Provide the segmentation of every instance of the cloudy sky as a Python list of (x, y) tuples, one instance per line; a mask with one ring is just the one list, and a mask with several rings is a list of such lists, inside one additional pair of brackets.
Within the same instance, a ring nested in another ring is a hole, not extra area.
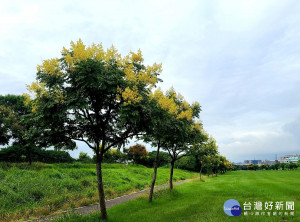
[[(242, 161), (246, 159), (274, 159), (276, 155), (288, 154), (292, 152), (300, 153), (300, 4), (299, 0), (234, 0), (206, 0), (168, 1), (164, 0), (134, 1), (88, 1), (29, 1), (1, 0), (0, 9), (0, 94), (21, 94), (26, 91), (25, 85), (35, 80), (36, 67), (42, 60), (60, 56), (60, 52), (63, 46), (68, 46), (71, 40), (76, 41), (81, 37), (85, 44), (100, 43), (106, 48), (113, 44), (124, 55), (131, 51), (142, 50), (147, 65), (159, 61), (164, 65), (161, 77), (164, 81), (160, 86), (165, 90), (172, 86), (190, 102), (199, 101), (202, 107), (201, 118), (205, 128), (217, 141), (220, 153), (232, 161)], [(80, 150), (89, 151), (80, 144), (80, 149), (71, 154), (77, 157)]]

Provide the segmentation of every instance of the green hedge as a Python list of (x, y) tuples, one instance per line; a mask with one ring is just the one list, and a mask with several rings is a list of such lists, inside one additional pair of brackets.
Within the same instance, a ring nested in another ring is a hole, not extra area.
[[(73, 162), (74, 160), (70, 155), (70, 154), (64, 151), (47, 150), (34, 148), (33, 147), (31, 157), (33, 162), (55, 163), (66, 163)], [(25, 147), (17, 145), (16, 145), (5, 148), (0, 149), (0, 161), (3, 162), (26, 162), (27, 157), (26, 159), (27, 153)]]

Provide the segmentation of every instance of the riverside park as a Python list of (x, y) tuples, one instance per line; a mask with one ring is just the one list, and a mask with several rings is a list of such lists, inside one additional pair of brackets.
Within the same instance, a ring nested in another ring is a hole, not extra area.
[(300, 62), (300, 0), (222, 0), (208, 1), (188, 0), (131, 0), (39, 1), (1, 0), (0, 11), (0, 222), (99, 222), (224, 222), (228, 221), (277, 222), (300, 222)]
[[(150, 203), (148, 199), (149, 192), (142, 194), (135, 199), (108, 208), (109, 221), (299, 221), (300, 217), (297, 210), (300, 206), (300, 194), (298, 190), (300, 183), (300, 170), (282, 170), (232, 171), (216, 176), (210, 176), (204, 175), (200, 181), (199, 173), (176, 169), (174, 173), (174, 181), (187, 181), (181, 184), (175, 185), (173, 190), (166, 188), (154, 192), (154, 201)], [(91, 205), (97, 202), (97, 193), (95, 177), (96, 171), (93, 164), (78, 163), (74, 164), (49, 164), (33, 163), (31, 167), (24, 164), (2, 164), (0, 169), (1, 185), (0, 201), (1, 205), (1, 221), (30, 221), (34, 218), (40, 218), (41, 222), (51, 215), (55, 215), (54, 220), (58, 222), (67, 221), (99, 221), (100, 215), (97, 211), (86, 215), (78, 214), (72, 209)], [(105, 164), (105, 169), (102, 174), (106, 183), (106, 197), (110, 199), (134, 193), (149, 186), (153, 170), (141, 165), (131, 166), (120, 164)], [(224, 211), (224, 203), (230, 199), (236, 199), (240, 204), (243, 212), (238, 216), (228, 216)], [(169, 169), (163, 167), (158, 169), (157, 185), (168, 183)], [(295, 207), (287, 210), (285, 202), (293, 202)], [(255, 202), (262, 202), (262, 208), (255, 209)], [(276, 208), (276, 202), (283, 203), (282, 208)], [(268, 206), (264, 204), (272, 202), (273, 207)], [(245, 204), (251, 203), (251, 207)]]

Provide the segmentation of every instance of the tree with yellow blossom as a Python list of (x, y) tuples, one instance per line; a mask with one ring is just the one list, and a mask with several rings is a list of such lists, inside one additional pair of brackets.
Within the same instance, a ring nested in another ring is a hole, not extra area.
[(209, 135), (205, 131), (201, 129), (199, 132), (194, 144), (192, 146), (189, 152), (189, 155), (195, 157), (195, 161), (196, 169), (198, 169), (199, 170), (200, 180), (202, 179), (203, 161), (203, 156), (206, 155), (206, 151), (205, 147), (207, 142), (209, 139)]
[(149, 202), (152, 202), (155, 184), (157, 175), (157, 171), (159, 158), (159, 153), (164, 141), (163, 138), (165, 134), (166, 134), (171, 123), (170, 121), (172, 117), (177, 111), (177, 106), (173, 100), (165, 96), (161, 89), (157, 89), (150, 95), (150, 99), (151, 121), (147, 125), (146, 132), (142, 137), (145, 142), (149, 143), (153, 146), (157, 147), (155, 158), (153, 164), (154, 171), (152, 180), (150, 188), (149, 199), (148, 197)]
[(76, 42), (71, 42), (70, 48), (63, 48), (60, 58), (55, 58), (43, 61), (42, 64), (37, 66), (37, 81), (28, 87), (33, 99), (32, 105), (33, 111), (37, 112), (43, 125), (47, 127), (48, 131), (59, 132), (71, 141), (81, 141), (87, 144), (87, 146), (93, 150), (96, 156), (96, 165), (100, 207), (102, 219), (107, 219), (107, 216), (102, 176), (102, 168), (103, 156), (109, 149), (123, 145), (129, 139), (143, 131), (143, 127), (150, 121), (151, 117), (148, 111), (147, 107), (151, 90), (159, 80), (158, 77), (161, 71), (161, 64), (154, 64), (150, 66), (145, 66), (141, 51), (131, 52), (125, 56), (121, 56), (114, 47), (104, 50), (101, 44), (94, 44), (86, 47), (80, 39)]
[(216, 157), (218, 156), (218, 147), (216, 143), (216, 140), (211, 136), (209, 136), (207, 141), (201, 146), (200, 155), (200, 162), (201, 166), (200, 171), (200, 181), (203, 168), (205, 167), (207, 171), (207, 175), (209, 176), (215, 163), (219, 164), (216, 162), (218, 161)]
[[(153, 126), (153, 130), (149, 133), (147, 137), (153, 144), (157, 144), (158, 152), (160, 147), (161, 147), (168, 152), (171, 158), (170, 179), (169, 181), (170, 185), (170, 189), (173, 189), (173, 173), (175, 161), (176, 161), (187, 155), (191, 146), (194, 142), (197, 137), (201, 133), (202, 125), (200, 122), (196, 122), (196, 118), (198, 118), (201, 109), (199, 103), (196, 102), (191, 105), (186, 101), (182, 95), (178, 93), (172, 88), (165, 93), (165, 94), (159, 89), (154, 92), (151, 96), (156, 102), (159, 108), (165, 111), (158, 114), (166, 117)], [(149, 202), (152, 198), (150, 191)], [(156, 181), (154, 176), (152, 183)], [(168, 115), (164, 114), (167, 113)], [(154, 174), (155, 177), (155, 171)]]

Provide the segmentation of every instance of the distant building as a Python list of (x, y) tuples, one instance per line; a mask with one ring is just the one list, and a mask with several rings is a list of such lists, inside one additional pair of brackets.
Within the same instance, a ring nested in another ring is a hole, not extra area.
[(262, 164), (262, 161), (260, 160), (244, 160), (244, 165), (253, 164), (258, 164), (258, 165)]
[(280, 157), (280, 163), (297, 163), (300, 159), (300, 155), (295, 154), (297, 153), (292, 153), (291, 155), (287, 155)]
[(272, 166), (270, 165), (273, 165), (280, 162), (277, 160), (266, 160), (265, 159), (264, 164)]
[(254, 164), (261, 164), (263, 162), (260, 160), (251, 160), (251, 163)]

